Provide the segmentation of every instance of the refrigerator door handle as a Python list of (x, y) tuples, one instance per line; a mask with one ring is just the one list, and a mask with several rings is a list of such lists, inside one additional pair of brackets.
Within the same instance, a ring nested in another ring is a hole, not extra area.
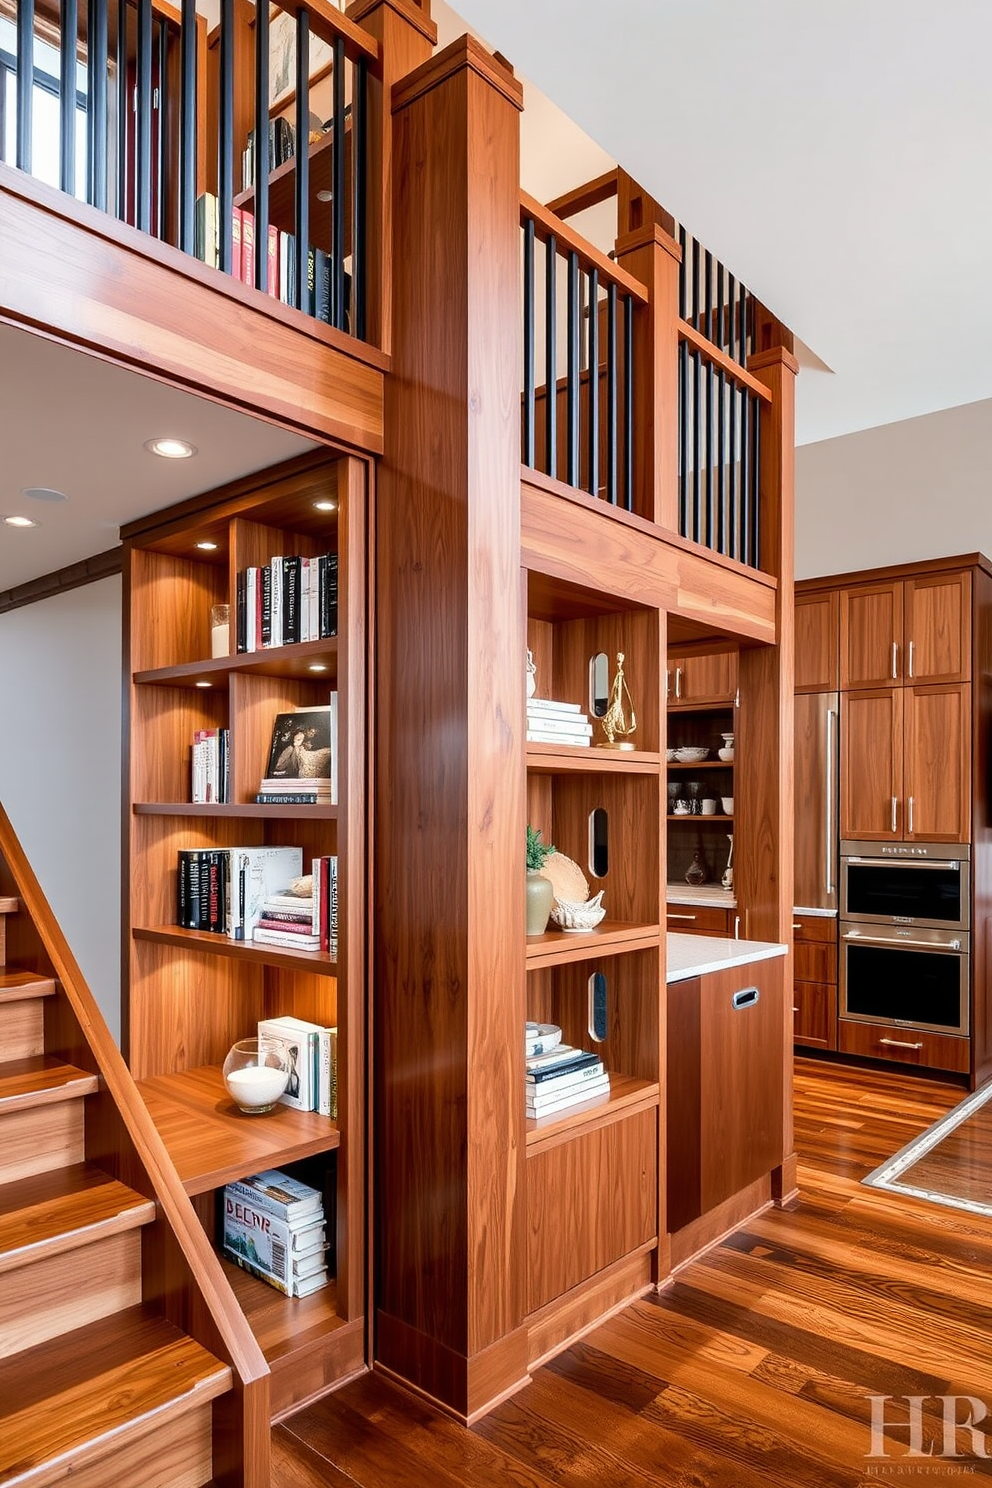
[(833, 879), (833, 838), (835, 827), (833, 768), (833, 722), (837, 717), (836, 709), (828, 708), (826, 715), (826, 744), (825, 757), (826, 779), (825, 844), (825, 892), (828, 897), (836, 891)]

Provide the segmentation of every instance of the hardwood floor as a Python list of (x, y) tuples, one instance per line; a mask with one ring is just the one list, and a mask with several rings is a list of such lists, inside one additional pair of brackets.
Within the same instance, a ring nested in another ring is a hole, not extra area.
[[(315, 1488), (319, 1485), (415, 1488), (641, 1488), (662, 1483), (697, 1488), (863, 1488), (876, 1483), (957, 1483), (962, 1476), (992, 1477), (985, 1435), (952, 1428), (969, 1417), (960, 1399), (945, 1441), (943, 1396), (971, 1396), (976, 1421), (992, 1397), (992, 1220), (859, 1186), (863, 1176), (959, 1101), (965, 1090), (894, 1071), (883, 1075), (801, 1060), (796, 1071), (796, 1125), (802, 1197), (790, 1211), (769, 1210), (684, 1271), (664, 1294), (637, 1302), (536, 1373), (533, 1382), (469, 1432), (373, 1373), (289, 1419), (273, 1432), (275, 1488)], [(884, 1397), (884, 1438), (872, 1432), (872, 1396)]]

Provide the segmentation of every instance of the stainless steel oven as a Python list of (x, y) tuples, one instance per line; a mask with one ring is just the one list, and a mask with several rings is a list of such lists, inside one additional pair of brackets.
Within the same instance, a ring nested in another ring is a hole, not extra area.
[[(970, 937), (967, 932), (906, 925), (882, 925), (840, 921), (839, 1013), (842, 1018), (878, 1024), (891, 1024), (894, 1029), (919, 1029), (967, 1037), (969, 1030)], [(893, 1034), (894, 1045), (907, 1042)]]
[(857, 921), (865, 925), (895, 925), (938, 928), (950, 931), (968, 931), (970, 927), (970, 847), (965, 844), (846, 842), (841, 843), (840, 919)]

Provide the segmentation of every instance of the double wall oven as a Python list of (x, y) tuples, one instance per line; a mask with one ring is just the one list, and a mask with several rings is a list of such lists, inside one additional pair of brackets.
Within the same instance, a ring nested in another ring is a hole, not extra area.
[(970, 848), (965, 844), (841, 842), (839, 1009), (841, 1018), (893, 1026), (892, 1047), (919, 1048), (902, 1030), (921, 1030), (961, 1036), (969, 1035), (970, 920)]

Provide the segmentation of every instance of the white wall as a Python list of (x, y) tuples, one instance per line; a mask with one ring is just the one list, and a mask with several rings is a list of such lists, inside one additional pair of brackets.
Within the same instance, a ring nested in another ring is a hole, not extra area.
[(992, 400), (987, 400), (797, 448), (796, 456), (796, 575), (800, 578), (977, 551), (992, 555)]
[(116, 1040), (120, 1032), (121, 579), (115, 576), (0, 615), (0, 798), (32, 866)]

